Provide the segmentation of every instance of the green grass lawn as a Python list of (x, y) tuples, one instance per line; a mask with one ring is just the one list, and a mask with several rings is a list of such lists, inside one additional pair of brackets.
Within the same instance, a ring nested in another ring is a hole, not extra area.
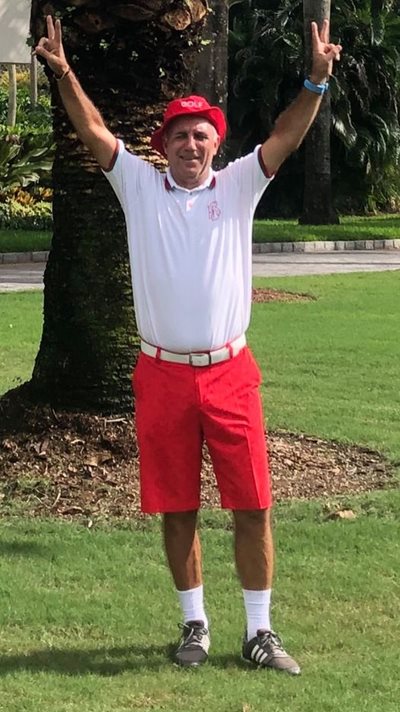
[[(400, 271), (273, 279), (267, 279), (268, 286), (313, 294), (317, 299), (309, 302), (255, 304), (249, 337), (264, 374), (263, 393), (266, 413), (270, 428), (278, 427), (374, 447), (387, 453), (398, 462), (400, 457)], [(259, 280), (258, 285), (266, 284), (265, 280)]]
[(400, 239), (400, 214), (386, 214), (372, 217), (356, 216), (344, 216), (340, 218), (340, 225), (333, 225), (309, 226), (299, 225), (296, 220), (275, 220), (255, 221), (253, 235), (254, 242), (268, 242), (313, 241), (317, 240), (332, 241), (387, 239)]
[[(160, 712), (338, 712), (396, 712), (399, 698), (398, 643), (400, 636), (398, 567), (400, 554), (399, 519), (400, 491), (394, 490), (334, 500), (356, 512), (355, 521), (326, 520), (323, 502), (285, 502), (275, 507), (275, 530), (278, 556), (273, 599), (273, 622), (290, 652), (299, 660), (304, 674), (296, 679), (270, 671), (251, 671), (238, 660), (244, 621), (241, 592), (234, 572), (229, 514), (206, 511), (202, 517), (206, 601), (211, 623), (212, 653), (209, 664), (197, 672), (176, 669), (167, 658), (178, 635), (179, 609), (161, 547), (158, 518), (85, 527), (85, 523), (29, 520), (14, 516), (0, 517), (0, 712), (127, 712), (133, 710)], [(256, 280), (258, 285), (311, 293), (317, 298), (308, 302), (255, 304), (249, 338), (264, 373), (263, 395), (269, 427), (279, 427), (370, 445), (385, 451), (394, 461), (400, 458), (399, 320), (400, 308), (400, 273), (390, 272)], [(41, 334), (42, 292), (0, 295), (0, 393), (29, 377)]]
[(199, 671), (183, 671), (172, 665), (168, 657), (178, 634), (179, 610), (160, 543), (158, 520), (134, 526), (87, 529), (81, 525), (56, 521), (0, 520), (1, 557), (0, 710), (7, 712), (126, 712), (133, 710), (179, 712), (261, 712), (302, 711), (396, 712), (399, 698), (398, 643), (400, 636), (398, 565), (399, 557), (398, 517), (400, 493), (395, 491), (354, 498), (359, 515), (355, 521), (326, 521), (319, 503), (278, 505), (275, 515), (278, 562), (273, 601), (273, 619), (288, 648), (302, 665), (303, 675), (296, 679), (270, 671), (250, 670), (240, 662), (240, 644), (244, 623), (241, 593), (232, 562), (231, 533), (223, 513), (209, 513), (201, 534), (204, 548), (206, 601), (211, 623), (212, 646), (210, 662)]
[(45, 251), (49, 250), (52, 236), (50, 232), (46, 231), (0, 229), (0, 253), (17, 252)]
[[(400, 460), (400, 337), (400, 272), (381, 272), (294, 278), (258, 279), (257, 284), (313, 294), (317, 299), (307, 302), (254, 304), (249, 339), (264, 373), (263, 395), (269, 428), (284, 428), (328, 438), (368, 445), (383, 451), (396, 461)], [(30, 377), (41, 331), (42, 293), (0, 294), (0, 393)]]
[[(344, 216), (340, 218), (340, 226), (308, 226), (298, 225), (296, 220), (255, 220), (253, 236), (255, 242), (278, 242), (328, 240), (351, 240), (396, 239), (400, 238), (400, 214), (387, 214), (370, 217), (360, 216)], [(0, 252), (36, 251), (49, 250), (51, 241), (51, 233), (46, 231), (33, 231), (0, 229)]]
[(42, 291), (23, 292), (0, 294), (0, 393), (17, 386), (22, 382), (30, 378), (34, 361), (38, 348), (42, 325), (42, 315), (43, 295)]

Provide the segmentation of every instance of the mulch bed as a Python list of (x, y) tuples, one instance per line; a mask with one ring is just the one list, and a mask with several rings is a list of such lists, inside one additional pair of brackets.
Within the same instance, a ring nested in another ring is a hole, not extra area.
[[(81, 413), (59, 412), (47, 407), (31, 405), (24, 397), (24, 389), (20, 389), (0, 398), (0, 507), (3, 512), (16, 503), (20, 504), (23, 512), (35, 516), (51, 515), (66, 518), (86, 518), (90, 520), (117, 517), (127, 519), (140, 516), (137, 447), (133, 423), (129, 416), (102, 417)], [(362, 492), (389, 487), (392, 483), (392, 466), (382, 455), (369, 449), (329, 442), (316, 438), (280, 431), (270, 433), (268, 439), (275, 501), (293, 498), (307, 499)], [(213, 508), (219, 506), (219, 498), (209, 457), (205, 450), (202, 478), (202, 505)]]
[(302, 302), (315, 300), (315, 297), (306, 293), (294, 293), (276, 289), (266, 288), (253, 288), (252, 293), (252, 300), (254, 303), (273, 302), (279, 301), (280, 302)]

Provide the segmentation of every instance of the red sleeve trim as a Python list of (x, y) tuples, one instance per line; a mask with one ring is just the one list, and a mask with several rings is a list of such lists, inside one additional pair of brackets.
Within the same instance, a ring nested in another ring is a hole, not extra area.
[(273, 178), (275, 174), (270, 172), (266, 166), (263, 159), (262, 154), (262, 146), (260, 146), (258, 152), (258, 159), (260, 167), (264, 174), (267, 178)]
[(109, 172), (113, 169), (118, 156), (119, 150), (119, 143), (117, 139), (116, 138), (116, 142), (114, 151), (111, 160), (109, 164), (106, 168), (102, 168), (104, 172)]

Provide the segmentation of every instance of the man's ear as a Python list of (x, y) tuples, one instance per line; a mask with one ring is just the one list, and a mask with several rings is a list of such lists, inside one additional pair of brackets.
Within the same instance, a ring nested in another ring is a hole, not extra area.
[(217, 154), (221, 144), (221, 139), (219, 135), (217, 133), (216, 137), (215, 146), (214, 155), (216, 155)]
[(162, 135), (162, 146), (163, 144), (164, 151), (166, 154), (166, 150), (168, 139), (167, 133), (165, 130)]

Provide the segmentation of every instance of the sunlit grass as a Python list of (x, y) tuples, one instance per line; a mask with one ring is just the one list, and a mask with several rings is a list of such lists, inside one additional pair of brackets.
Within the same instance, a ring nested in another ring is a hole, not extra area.
[[(360, 216), (344, 216), (340, 218), (340, 225), (309, 226), (299, 225), (297, 220), (256, 220), (254, 224), (253, 237), (255, 242), (334, 240), (340, 241), (351, 240), (400, 239), (400, 214), (384, 214), (372, 217)], [(33, 231), (0, 229), (0, 252), (11, 252), (42, 251), (50, 248), (52, 234), (48, 231)]]
[(29, 379), (32, 371), (34, 361), (38, 348), (42, 325), (42, 315), (43, 295), (41, 290), (27, 293), (0, 293), (0, 394), (11, 388), (18, 386), (22, 382)]
[(273, 601), (273, 622), (302, 666), (304, 675), (295, 679), (274, 672), (249, 670), (239, 660), (244, 618), (241, 591), (234, 572), (231, 535), (227, 516), (218, 512), (208, 513), (201, 531), (204, 551), (206, 604), (211, 623), (212, 648), (209, 664), (194, 674), (174, 667), (170, 661), (171, 646), (178, 638), (179, 609), (162, 549), (158, 522), (91, 527), (56, 521), (0, 520), (0, 613), (2, 622), (0, 636), (0, 709), (15, 712), (39, 710), (46, 712), (124, 712), (130, 710), (241, 712), (336, 710), (345, 707), (348, 712), (397, 710), (400, 685), (397, 673), (399, 631), (397, 570), (399, 553), (398, 525), (399, 491), (352, 498), (357, 517), (353, 522), (326, 520), (322, 503), (278, 505), (275, 515), (278, 559)]
[(390, 239), (400, 239), (400, 214), (385, 214), (371, 217), (359, 216), (342, 216), (339, 225), (329, 225), (313, 226), (299, 225), (296, 220), (277, 220), (255, 221), (252, 239), (256, 242), (314, 241), (312, 240), (331, 241)]
[[(400, 491), (392, 491), (330, 499), (330, 504), (354, 510), (355, 520), (339, 521), (325, 518), (325, 502), (288, 502), (277, 505), (274, 513), (277, 548), (277, 571), (273, 597), (273, 622), (290, 652), (300, 661), (304, 675), (295, 679), (271, 672), (247, 670), (240, 661), (240, 645), (244, 622), (242, 596), (234, 570), (230, 518), (227, 513), (205, 512), (202, 516), (206, 603), (211, 623), (211, 661), (194, 675), (171, 665), (171, 643), (177, 640), (180, 613), (162, 549), (158, 519), (93, 524), (21, 519), (8, 513), (0, 519), (0, 710), (6, 712), (127, 712), (131, 710), (166, 712), (283, 712), (334, 712), (344, 708), (349, 712), (397, 712), (400, 687), (398, 673), (398, 641), (400, 637), (398, 568)], [(393, 460), (400, 457), (399, 319), (400, 309), (399, 273), (387, 272), (257, 280), (257, 285), (310, 293), (316, 298), (308, 302), (255, 304), (249, 338), (264, 373), (263, 394), (268, 425), (371, 445), (387, 452)], [(0, 393), (29, 377), (40, 339), (42, 316), (42, 293), (0, 294)]]
[[(400, 273), (396, 271), (306, 277), (257, 279), (257, 285), (310, 293), (317, 298), (306, 302), (253, 304), (252, 322), (248, 337), (264, 373), (263, 395), (266, 417), (270, 428), (282, 428), (375, 447), (396, 460), (400, 460)], [(0, 393), (30, 377), (41, 334), (42, 293), (0, 294)]]
[(305, 302), (255, 304), (249, 338), (264, 373), (263, 395), (267, 420), (271, 428), (282, 428), (375, 447), (387, 453), (395, 460), (400, 460), (400, 272), (366, 273), (258, 280), (257, 284), (313, 294), (316, 299)]
[(0, 253), (17, 252), (45, 251), (49, 250), (52, 236), (50, 232), (46, 231), (13, 230), (11, 229), (0, 229)]

